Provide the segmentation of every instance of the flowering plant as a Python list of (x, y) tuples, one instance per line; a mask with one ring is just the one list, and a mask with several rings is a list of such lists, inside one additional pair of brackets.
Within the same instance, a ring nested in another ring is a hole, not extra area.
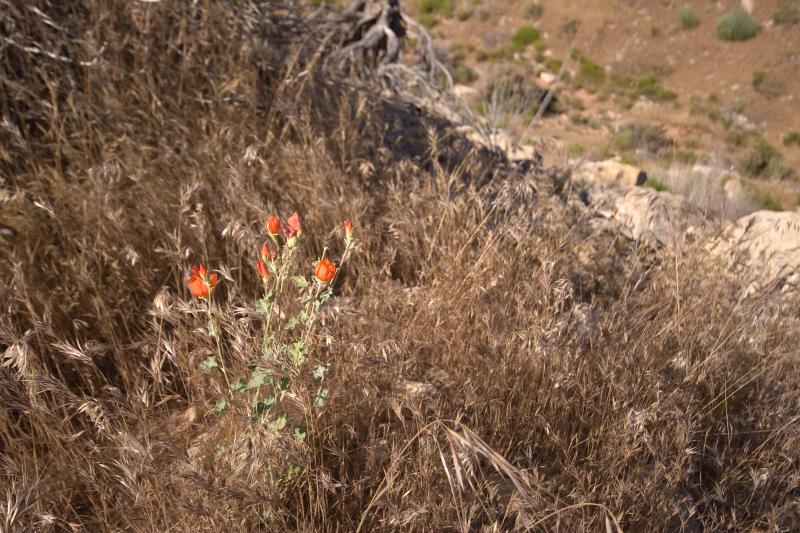
[(261, 351), (248, 365), (249, 373), (236, 381), (229, 381), (218, 327), (213, 315), (212, 294), (218, 283), (217, 273), (209, 274), (204, 265), (193, 267), (186, 283), (191, 293), (201, 302), (208, 316), (208, 333), (216, 342), (217, 354), (200, 363), (200, 369), (207, 374), (219, 369), (225, 381), (230, 395), (216, 402), (215, 413), (221, 414), (232, 406), (231, 401), (240, 396), (247, 396), (251, 420), (264, 422), (271, 429), (277, 432), (292, 426), (292, 434), (298, 442), (304, 439), (307, 431), (301, 416), (291, 417), (291, 400), (313, 395), (313, 408), (319, 410), (324, 406), (329, 390), (322, 385), (329, 366), (319, 361), (309, 361), (309, 349), (310, 337), (322, 305), (331, 297), (333, 284), (351, 253), (353, 241), (353, 225), (348, 219), (344, 223), (344, 250), (338, 265), (327, 256), (327, 247), (319, 260), (314, 263), (311, 276), (296, 273), (295, 259), (302, 234), (302, 226), (299, 214), (294, 212), (283, 224), (278, 216), (272, 215), (267, 219), (266, 227), (269, 241), (262, 244), (254, 264), (264, 292), (254, 308), (261, 319)]

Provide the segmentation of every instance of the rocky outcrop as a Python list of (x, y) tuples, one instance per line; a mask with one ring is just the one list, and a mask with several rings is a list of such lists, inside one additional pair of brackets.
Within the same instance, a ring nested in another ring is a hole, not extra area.
[(682, 197), (664, 192), (659, 192), (649, 188), (633, 187), (596, 186), (580, 191), (581, 197), (599, 217), (616, 222), (619, 226), (619, 230), (629, 238), (648, 244), (670, 246), (683, 243), (691, 228), (704, 225), (705, 219), (701, 211), (695, 206)]
[(800, 289), (800, 212), (783, 212), (759, 211), (741, 218), (726, 229), (720, 238), (714, 241), (710, 247), (711, 251), (722, 258), (730, 269), (746, 284), (746, 295), (762, 290), (778, 290), (783, 293), (796, 292)]
[[(745, 296), (765, 291), (792, 294), (800, 294), (800, 212), (757, 211), (722, 227), (708, 219), (702, 209), (685, 197), (648, 188), (632, 186), (633, 170), (621, 168), (618, 174), (611, 170), (611, 180), (607, 170), (615, 168), (606, 161), (601, 164), (583, 166), (573, 173), (573, 193), (577, 192), (582, 204), (591, 210), (597, 226), (608, 227), (637, 242), (658, 246), (682, 245), (690, 237), (700, 243), (707, 242), (706, 248), (720, 259), (723, 270), (730, 272), (745, 288)], [(594, 175), (590, 169), (596, 169)]]
[(591, 183), (599, 182), (621, 186), (643, 186), (647, 180), (647, 175), (642, 169), (613, 160), (606, 160), (604, 161), (588, 161), (580, 163), (573, 171), (573, 179)]

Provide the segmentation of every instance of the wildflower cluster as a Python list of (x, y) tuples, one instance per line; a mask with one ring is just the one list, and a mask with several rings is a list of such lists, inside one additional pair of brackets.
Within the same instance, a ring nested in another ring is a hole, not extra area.
[[(249, 374), (233, 382), (229, 381), (218, 327), (213, 315), (212, 295), (218, 283), (217, 273), (209, 273), (204, 265), (193, 267), (186, 284), (192, 295), (199, 299), (207, 313), (209, 334), (216, 342), (218, 354), (203, 361), (199, 367), (208, 374), (219, 368), (228, 387), (229, 396), (217, 402), (215, 410), (219, 415), (231, 406), (230, 401), (239, 396), (247, 396), (251, 420), (263, 422), (275, 432), (291, 426), (295, 440), (302, 441), (306, 436), (305, 409), (293, 409), (287, 400), (291, 398), (302, 406), (318, 410), (324, 406), (329, 390), (322, 385), (329, 366), (319, 361), (309, 362), (310, 337), (321, 307), (331, 297), (333, 284), (351, 252), (353, 241), (353, 224), (348, 220), (343, 221), (344, 251), (338, 266), (327, 254), (327, 247), (311, 268), (313, 275), (296, 274), (295, 258), (303, 233), (299, 213), (293, 213), (284, 224), (277, 215), (272, 215), (266, 220), (267, 239), (259, 249), (254, 264), (263, 289), (262, 297), (256, 302), (255, 311), (261, 318), (261, 352), (248, 363)], [(309, 399), (308, 406), (301, 404), (304, 397)]]

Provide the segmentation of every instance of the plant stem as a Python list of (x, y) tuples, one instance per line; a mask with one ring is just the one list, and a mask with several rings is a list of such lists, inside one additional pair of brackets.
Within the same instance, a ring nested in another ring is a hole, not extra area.
[(230, 382), (227, 373), (224, 358), (222, 352), (217, 325), (215, 324), (212, 312), (212, 304), (211, 295), (209, 294), (207, 301), (207, 307), (206, 307), (209, 324), (212, 326), (214, 334), (212, 335), (215, 341), (221, 370), (228, 389), (229, 395), (232, 400), (233, 397), (233, 393), (231, 389)]

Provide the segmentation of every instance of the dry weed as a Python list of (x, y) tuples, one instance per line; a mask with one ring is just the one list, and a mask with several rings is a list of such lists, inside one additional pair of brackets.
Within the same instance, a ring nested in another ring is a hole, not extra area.
[[(800, 413), (798, 303), (761, 296), (742, 301), (702, 250), (688, 248), (675, 255), (639, 248), (619, 235), (596, 229), (577, 206), (551, 194), (538, 167), (520, 176), (502, 155), (477, 149), (440, 119), (316, 67), (330, 44), (310, 29), (298, 6), (268, 2), (0, 2), (0, 73), (2, 224), (0, 315), (0, 444), (3, 529), (10, 531), (326, 531), (677, 530), (680, 522), (697, 521), (708, 531), (800, 529)], [(244, 416), (215, 416), (213, 408), (226, 386), (198, 368), (215, 347), (200, 334), (206, 323), (184, 285), (190, 263), (204, 262), (224, 279), (215, 295), (231, 374), (243, 374), (261, 338), (255, 307), (262, 288), (252, 263), (268, 213), (303, 210), (308, 250), (319, 250), (342, 235), (319, 232), (351, 215), (360, 238), (310, 341), (313, 356), (331, 362), (325, 408), (308, 414), (308, 436), (302, 444)]]

